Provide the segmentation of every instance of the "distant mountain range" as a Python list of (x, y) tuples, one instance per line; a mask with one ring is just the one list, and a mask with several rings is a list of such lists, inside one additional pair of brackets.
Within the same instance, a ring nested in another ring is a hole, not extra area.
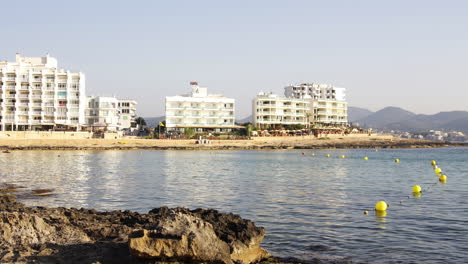
[(158, 117), (144, 117), (145, 120), (147, 124), (147, 126), (152, 127), (158, 126), (159, 122), (165, 121), (165, 116), (160, 116)]
[[(439, 130), (453, 130), (465, 132), (468, 132), (468, 111), (458, 111), (442, 112), (432, 115), (416, 114), (398, 107), (387, 107), (375, 112), (363, 108), (355, 107), (348, 107), (348, 120), (353, 123), (357, 123), (362, 127), (366, 127), (381, 130), (394, 130), (412, 132), (424, 132), (432, 129)], [(154, 127), (160, 122), (165, 120), (164, 116), (158, 117), (148, 117), (144, 118), (146, 121), (148, 126)], [(252, 116), (249, 116), (243, 119), (237, 120), (235, 121), (240, 124), (248, 122), (252, 122)]]
[(416, 114), (398, 107), (387, 107), (375, 112), (367, 110), (368, 112), (361, 108), (349, 107), (348, 112), (350, 122), (357, 123), (363, 127), (369, 127), (381, 130), (394, 130), (412, 132), (421, 132), (433, 129), (438, 130), (454, 130), (468, 132), (468, 111), (458, 111), (442, 112), (432, 115)]

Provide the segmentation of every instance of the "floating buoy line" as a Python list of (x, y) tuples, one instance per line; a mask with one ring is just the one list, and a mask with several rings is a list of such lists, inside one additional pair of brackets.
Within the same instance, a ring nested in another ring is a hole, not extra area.
[[(447, 183), (447, 176), (441, 173), (443, 172), (441, 168), (437, 166), (437, 162), (433, 159), (430, 163), (434, 170), (435, 175), (438, 177), (438, 181), (437, 181), (431, 185), (427, 186), (425, 190), (419, 185), (414, 185), (411, 190), (412, 190), (412, 196), (416, 198), (420, 198), (423, 192), (425, 193), (429, 191), (431, 187), (440, 183)], [(385, 201), (378, 201), (375, 205), (374, 209), (376, 216), (381, 217), (385, 217), (387, 209), (390, 207), (390, 204)], [(395, 157), (394, 162), (396, 163), (400, 163), (400, 159)], [(364, 209), (364, 215), (368, 215), (369, 211)], [(341, 155), (340, 158), (345, 160), (346, 156), (345, 155)], [(370, 160), (366, 155), (362, 160)], [(325, 157), (329, 158), (331, 155), (326, 153)], [(403, 204), (403, 200), (399, 200), (399, 205)], [(304, 156), (307, 155), (305, 152), (300, 153)], [(311, 156), (315, 156), (315, 153), (311, 153)], [(407, 199), (412, 198), (408, 194)], [(376, 148), (375, 151), (379, 151)]]

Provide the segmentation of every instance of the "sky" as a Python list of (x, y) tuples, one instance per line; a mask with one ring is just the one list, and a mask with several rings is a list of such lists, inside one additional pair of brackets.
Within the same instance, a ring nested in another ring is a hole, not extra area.
[(58, 59), (59, 67), (86, 73), (86, 95), (114, 96), (138, 100), (137, 114), (144, 117), (164, 116), (165, 97), (190, 92), (189, 81), (197, 81), (211, 93), (220, 94), (236, 99), (236, 116), (241, 119), (251, 114), (251, 101), (259, 91), (283, 94), (285, 85), (306, 82), (328, 83), (347, 88), (347, 98), (350, 106), (362, 107), (375, 111), (387, 106), (397, 106), (420, 114), (433, 114), (441, 111), (468, 110), (468, 0), (395, 0), (391, 1), (361, 0), (303, 0), (247, 0), (225, 1), (214, 0), (130, 1), (64, 1), (6, 1), (0, 5), (3, 24), (0, 45), (0, 60), (13, 61), (17, 52), (27, 57), (51, 56)]

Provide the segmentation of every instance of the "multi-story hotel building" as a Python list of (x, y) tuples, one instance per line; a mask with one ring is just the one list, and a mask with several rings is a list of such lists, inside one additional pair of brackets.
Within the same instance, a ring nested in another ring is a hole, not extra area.
[(310, 108), (311, 106), (312, 122), (317, 124), (344, 125), (348, 123), (347, 113), (346, 90), (345, 88), (334, 87), (334, 85), (313, 83), (304, 83), (297, 85), (292, 85), (285, 87), (285, 96), (303, 99), (307, 99), (311, 101)]
[(80, 130), (81, 126), (85, 121), (85, 109), (86, 105), (85, 90), (85, 75), (82, 73), (74, 73), (62, 69), (58, 69), (58, 64), (56, 59), (49, 56), (43, 57), (21, 57), (20, 54), (16, 54), (16, 62), (0, 62), (0, 85), (1, 105), (0, 123), (2, 131), (9, 130), (46, 130), (51, 129)]
[(234, 128), (239, 128), (235, 124), (235, 100), (221, 95), (208, 94), (207, 88), (199, 87), (197, 82), (191, 82), (192, 91), (190, 94), (166, 97), (165, 110), (167, 131), (184, 131), (185, 128), (193, 128), (199, 131), (209, 131), (222, 132), (229, 131)]
[(136, 106), (137, 102), (135, 100), (119, 99), (118, 105), (119, 113), (119, 126), (121, 130), (136, 128), (135, 118), (136, 120)]
[(309, 124), (310, 112), (310, 108), (311, 100), (306, 99), (287, 97), (281, 97), (271, 93), (266, 93), (260, 92), (255, 98), (252, 103), (253, 109), (253, 113), (252, 117), (254, 126), (262, 129), (269, 128), (275, 128), (276, 126), (299, 125), (307, 126)]
[(93, 96), (89, 96), (87, 99), (86, 122), (85, 127), (93, 131), (99, 130), (114, 131), (129, 130), (135, 127), (135, 121), (136, 101), (132, 100), (120, 100), (115, 97)]

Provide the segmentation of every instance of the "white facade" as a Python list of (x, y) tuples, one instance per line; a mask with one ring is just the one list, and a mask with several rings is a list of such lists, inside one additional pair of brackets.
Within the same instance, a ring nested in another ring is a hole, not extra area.
[(133, 100), (129, 100), (123, 99), (124, 100), (119, 100), (118, 104), (119, 114), (119, 128), (120, 130), (124, 130), (131, 129), (136, 127), (135, 118), (136, 120), (136, 106), (137, 102)]
[(315, 123), (322, 124), (345, 125), (348, 123), (347, 111), (346, 92), (345, 88), (334, 87), (334, 85), (313, 83), (303, 83), (298, 85), (292, 85), (285, 87), (285, 95), (288, 97), (301, 98), (310, 100), (311, 104), (312, 121)]
[(16, 62), (10, 62), (4, 61), (0, 63), (1, 113), (1, 130), (37, 130), (54, 129), (58, 128), (80, 130), (81, 124), (85, 124), (85, 109), (86, 105), (85, 90), (85, 77), (83, 73), (74, 73), (57, 68), (57, 59), (48, 56), (44, 57), (21, 57), (20, 54), (16, 54)]
[(261, 128), (275, 128), (275, 126), (298, 125), (306, 126), (309, 122), (310, 110), (310, 101), (305, 99), (300, 99), (288, 97), (283, 97), (270, 93), (264, 93), (260, 92), (252, 102), (253, 113), (252, 118), (254, 126)]
[(221, 95), (216, 95), (208, 94), (207, 88), (199, 87), (197, 82), (191, 82), (192, 92), (186, 95), (170, 96), (166, 97), (165, 109), (166, 121), (166, 126), (168, 131), (178, 130), (182, 130), (185, 128), (194, 128), (200, 131), (205, 130), (226, 131), (237, 127), (235, 124), (235, 100)]
[(89, 96), (87, 99), (86, 122), (86, 128), (93, 130), (100, 130), (117, 131), (131, 129), (135, 121), (135, 108), (136, 102), (133, 100), (120, 100), (115, 97), (93, 96)]

